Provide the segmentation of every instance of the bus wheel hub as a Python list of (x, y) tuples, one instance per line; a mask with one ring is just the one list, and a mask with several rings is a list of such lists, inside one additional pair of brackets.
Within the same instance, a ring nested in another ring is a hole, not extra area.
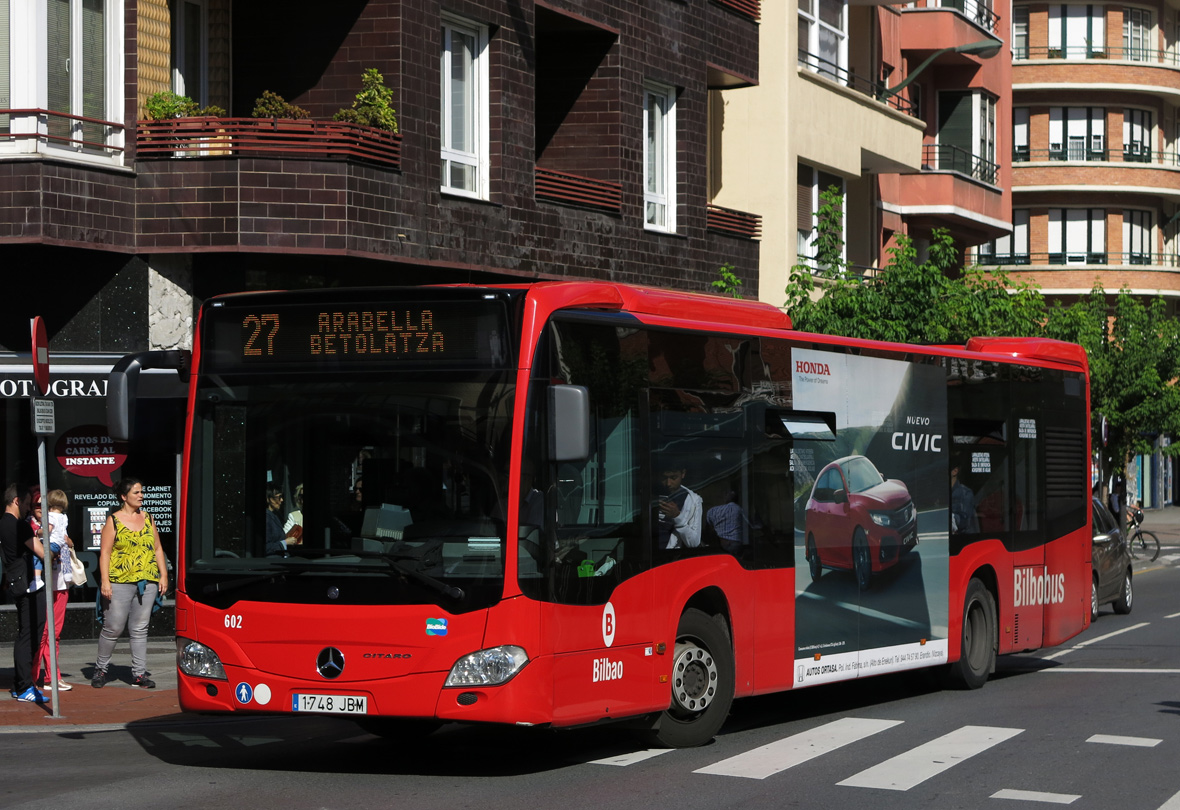
[(713, 656), (706, 650), (691, 642), (681, 642), (676, 645), (676, 653), (673, 669), (673, 698), (675, 706), (682, 710), (695, 713), (703, 711), (715, 697), (719, 675)]

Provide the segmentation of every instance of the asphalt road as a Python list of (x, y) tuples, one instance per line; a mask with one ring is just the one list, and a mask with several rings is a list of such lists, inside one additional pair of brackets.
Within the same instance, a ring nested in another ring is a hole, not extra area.
[(978, 692), (941, 691), (928, 675), (911, 673), (739, 701), (715, 743), (695, 750), (651, 751), (616, 727), (563, 732), (448, 726), (424, 740), (387, 741), (362, 732), (349, 721), (332, 718), (231, 719), (188, 717), (183, 722), (94, 731), (41, 730), (0, 734), (0, 753), (9, 776), (0, 787), (0, 806), (9, 810), (109, 805), (121, 808), (234, 807), (295, 809), (523, 807), (530, 808), (784, 808), (969, 808), (1068, 804), (1071, 808), (1180, 809), (1180, 645), (1176, 644), (1180, 607), (1178, 558), (1137, 572), (1135, 610), (1123, 617), (1106, 608), (1092, 628), (1062, 647), (1001, 659), (998, 675)]

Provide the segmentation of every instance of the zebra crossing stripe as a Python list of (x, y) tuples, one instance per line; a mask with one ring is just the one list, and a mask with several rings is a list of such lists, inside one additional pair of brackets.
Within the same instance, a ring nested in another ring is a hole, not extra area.
[(640, 751), (630, 752), (619, 755), (591, 761), (589, 764), (609, 765), (623, 767), (647, 760), (663, 754), (669, 753), (672, 749), (660, 748), (662, 749), (648, 749)]
[(1154, 747), (1162, 743), (1162, 739), (1096, 734), (1086, 740), (1087, 742), (1141, 747)]
[(838, 785), (905, 791), (982, 752), (1021, 733), (1024, 729), (976, 726), (964, 726), (948, 734), (912, 749), (842, 781)]
[(851, 718), (843, 718), (810, 730), (774, 742), (696, 770), (695, 773), (763, 779), (785, 770), (902, 723), (903, 721)]
[(1069, 804), (1079, 799), (1081, 795), (1063, 794), (1045, 792), (1004, 789), (993, 794), (990, 798), (1032, 801), (1046, 803)]

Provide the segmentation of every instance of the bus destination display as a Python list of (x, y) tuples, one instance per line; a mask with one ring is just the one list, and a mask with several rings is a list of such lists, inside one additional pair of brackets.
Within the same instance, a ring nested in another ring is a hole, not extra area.
[(225, 308), (211, 313), (214, 351), (220, 364), (254, 366), (274, 364), (349, 365), (379, 362), (407, 363), (464, 361), (499, 367), (507, 361), (506, 326), (502, 304), (494, 301), (415, 301), (402, 304), (303, 304)]

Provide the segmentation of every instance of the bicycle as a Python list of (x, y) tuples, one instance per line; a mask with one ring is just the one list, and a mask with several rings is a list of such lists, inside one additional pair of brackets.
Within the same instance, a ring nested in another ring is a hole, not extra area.
[(1127, 512), (1128, 524), (1128, 543), (1132, 556), (1136, 558), (1142, 557), (1152, 561), (1156, 560), (1159, 554), (1160, 546), (1158, 538), (1153, 532), (1141, 529), (1144, 518), (1143, 510), (1136, 507), (1130, 507)]

